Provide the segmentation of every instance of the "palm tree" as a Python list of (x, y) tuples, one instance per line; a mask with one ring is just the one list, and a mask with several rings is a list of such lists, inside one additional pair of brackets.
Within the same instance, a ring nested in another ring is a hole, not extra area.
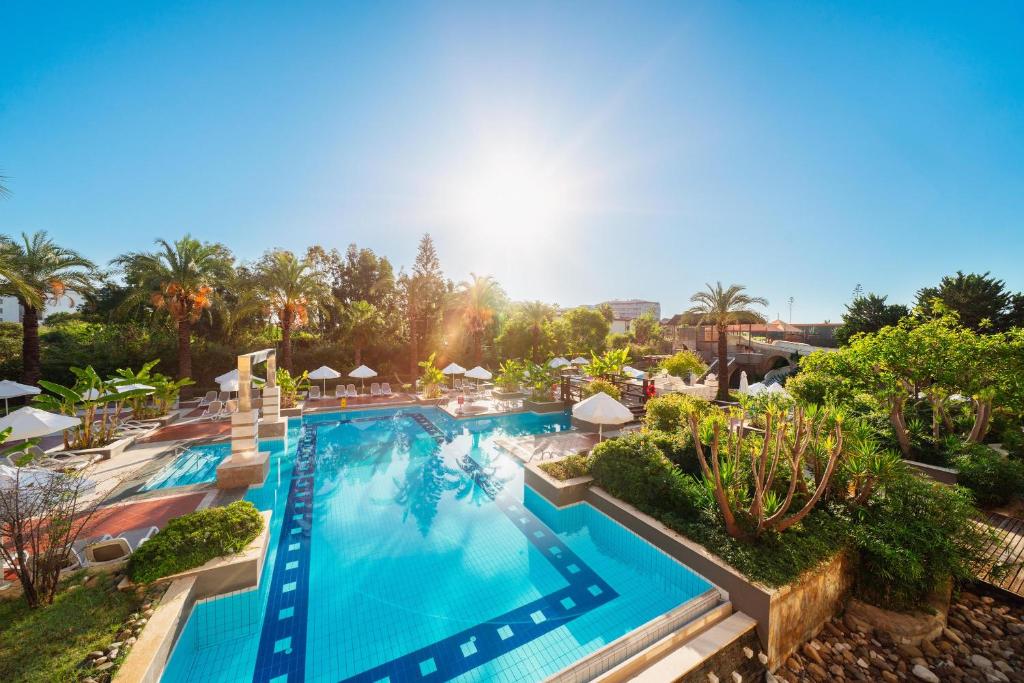
[(467, 333), (472, 340), (475, 364), (479, 365), (482, 361), (484, 334), (494, 321), (495, 311), (502, 294), (499, 284), (490, 276), (481, 276), (471, 273), (470, 280), (461, 282), (456, 293), (456, 307), (462, 318)]
[(377, 308), (369, 302), (360, 300), (352, 303), (345, 311), (345, 328), (354, 350), (355, 358), (355, 364), (358, 366), (362, 364), (362, 352), (366, 346), (380, 330), (383, 324), (383, 320)]
[(293, 252), (282, 250), (275, 250), (267, 253), (256, 266), (256, 280), (259, 293), (272, 315), (277, 319), (282, 333), (281, 366), (290, 372), (292, 368), (292, 331), (308, 322), (309, 314), (319, 309), (327, 297), (327, 287), (309, 259), (298, 259)]
[(23, 370), (22, 381), (27, 384), (36, 384), (41, 375), (39, 335), (39, 314), (46, 301), (56, 302), (67, 296), (69, 292), (85, 292), (91, 289), (95, 265), (73, 250), (62, 247), (49, 238), (44, 230), (30, 236), (23, 233), (21, 242), (7, 241), (0, 248), (0, 273), (9, 281), (0, 286), (0, 293), (16, 297), (23, 310), (23, 343), (22, 352)]
[(687, 310), (687, 314), (696, 314), (702, 316), (699, 324), (712, 323), (717, 331), (718, 381), (717, 399), (723, 401), (729, 400), (729, 379), (727, 326), (738, 321), (740, 316), (758, 314), (749, 307), (756, 305), (766, 306), (768, 302), (762, 297), (754, 297), (744, 294), (745, 286), (734, 284), (725, 289), (720, 281), (714, 286), (707, 284), (705, 290), (693, 294), (690, 299), (695, 305)]
[(520, 311), (527, 323), (531, 334), (531, 357), (533, 361), (539, 363), (541, 359), (538, 356), (541, 336), (544, 330), (544, 325), (553, 317), (553, 311), (551, 306), (540, 301), (535, 301), (531, 302), (527, 302), (521, 305)]
[(191, 376), (191, 340), (192, 326), (213, 303), (216, 286), (231, 277), (234, 259), (226, 246), (216, 243), (204, 243), (188, 235), (172, 243), (162, 239), (155, 241), (159, 248), (156, 252), (131, 252), (114, 259), (113, 263), (124, 272), (126, 281), (133, 291), (121, 307), (126, 308), (146, 303), (161, 311), (166, 311), (177, 328), (178, 346), (178, 378), (183, 379)]

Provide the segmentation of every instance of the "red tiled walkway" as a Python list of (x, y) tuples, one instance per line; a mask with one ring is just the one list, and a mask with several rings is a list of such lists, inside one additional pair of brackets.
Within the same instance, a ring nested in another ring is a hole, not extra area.
[(206, 438), (230, 435), (231, 424), (229, 420), (221, 420), (171, 424), (156, 431), (138, 443), (148, 443), (197, 438)]
[(207, 493), (195, 493), (139, 502), (113, 505), (101, 508), (92, 516), (79, 535), (82, 538), (105, 534), (115, 535), (128, 530), (148, 526), (156, 526), (162, 528), (169, 520), (195, 510)]

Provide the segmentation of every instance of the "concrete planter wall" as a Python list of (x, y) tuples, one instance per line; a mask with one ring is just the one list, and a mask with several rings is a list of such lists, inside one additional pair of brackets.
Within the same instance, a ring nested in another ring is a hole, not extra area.
[(492, 389), (491, 394), (494, 399), (499, 400), (510, 400), (524, 398), (526, 394), (518, 390), (510, 391), (504, 391), (496, 389)]
[(102, 460), (106, 460), (120, 455), (132, 445), (136, 442), (137, 435), (130, 435), (98, 448), (82, 449), (72, 451), (76, 454), (98, 456)]
[(734, 606), (757, 621), (757, 632), (768, 660), (767, 667), (774, 671), (808, 638), (818, 631), (823, 623), (839, 611), (847, 599), (853, 582), (852, 565), (846, 553), (840, 553), (787, 586), (771, 588), (749, 579), (702, 546), (670, 529), (659, 521), (609, 494), (586, 477), (560, 482), (531, 464), (525, 469), (525, 483), (558, 507), (585, 501), (727, 592)]
[(910, 467), (927, 476), (941, 483), (952, 485), (957, 484), (958, 478), (958, 470), (905, 459), (903, 462)]
[(538, 402), (527, 399), (523, 399), (522, 404), (525, 411), (537, 413), (551, 413), (564, 411), (567, 407), (565, 403), (561, 401), (546, 401)]

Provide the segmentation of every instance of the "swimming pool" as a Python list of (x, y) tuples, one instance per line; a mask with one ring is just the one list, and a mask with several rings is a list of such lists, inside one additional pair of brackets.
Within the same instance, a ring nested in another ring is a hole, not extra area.
[[(202, 444), (190, 446), (150, 477), (139, 491), (149, 491), (167, 488), (215, 482), (216, 478), (216, 468), (230, 453), (230, 441), (210, 444)], [(284, 440), (260, 440), (259, 450), (268, 451), (273, 455), (282, 453), (284, 449)]]
[(273, 455), (268, 483), (246, 494), (261, 510), (273, 510), (270, 547), (259, 589), (199, 603), (182, 631), (162, 680), (167, 681), (361, 681), (460, 680), (534, 681), (544, 678), (711, 587), (707, 582), (588, 505), (556, 509), (523, 484), (522, 467), (492, 443), (500, 436), (549, 432), (569, 428), (568, 415), (521, 414), (456, 421), (433, 408), (320, 414), (290, 421), (288, 447)]

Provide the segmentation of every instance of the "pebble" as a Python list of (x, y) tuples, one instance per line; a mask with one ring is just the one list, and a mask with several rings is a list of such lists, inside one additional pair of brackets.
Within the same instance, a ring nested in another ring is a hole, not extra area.
[(925, 681), (928, 683), (939, 683), (939, 678), (929, 669), (919, 664), (918, 664), (913, 667), (912, 672), (918, 679)]
[(97, 667), (97, 672), (102, 672), (106, 671), (110, 669), (114, 666), (114, 662), (107, 662)]

